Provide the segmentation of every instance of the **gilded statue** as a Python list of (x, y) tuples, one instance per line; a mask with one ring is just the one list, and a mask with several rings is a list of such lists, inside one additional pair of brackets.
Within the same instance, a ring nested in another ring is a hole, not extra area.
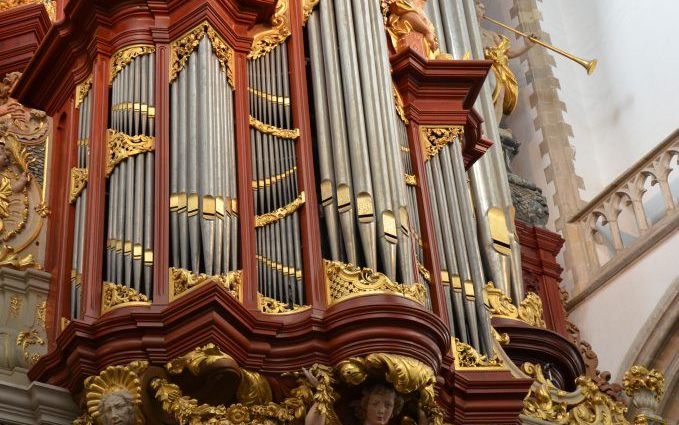
[(390, 38), (394, 50), (400, 50), (403, 44), (403, 40), (410, 34), (419, 34), (422, 38), (422, 51), (427, 59), (450, 59), (451, 56), (440, 52), (439, 43), (436, 33), (435, 28), (424, 12), (424, 7), (427, 0), (382, 0), (382, 7), (386, 22), (386, 28)]
[[(484, 55), (487, 60), (493, 61), (492, 69), (495, 79), (493, 90), (492, 98), (494, 105), (497, 122), (499, 123), (503, 115), (508, 115), (513, 111), (516, 105), (518, 96), (518, 83), (516, 77), (509, 66), (509, 59), (516, 58), (524, 54), (535, 45), (533, 42), (527, 43), (520, 49), (513, 48), (508, 38), (505, 36), (481, 27), (481, 33), (484, 50)], [(475, 8), (478, 20), (481, 22), (485, 15), (485, 6), (480, 0), (476, 0)], [(531, 34), (531, 37), (538, 39), (537, 35)]]

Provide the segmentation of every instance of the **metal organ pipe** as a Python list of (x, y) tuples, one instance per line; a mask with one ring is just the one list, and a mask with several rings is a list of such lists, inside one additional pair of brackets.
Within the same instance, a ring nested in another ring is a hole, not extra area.
[(213, 40), (204, 32), (197, 48), (191, 52), (185, 65), (171, 83), (171, 123), (170, 154), (171, 158), (170, 183), (171, 196), (170, 223), (174, 233), (171, 240), (171, 267), (187, 270), (196, 274), (221, 275), (238, 270), (237, 243), (238, 226), (236, 206), (235, 153), (233, 90), (228, 81), (224, 65), (214, 52)]
[[(109, 203), (107, 225), (106, 261), (104, 282), (124, 285), (150, 298), (152, 285), (153, 195), (154, 180), (153, 153), (147, 150), (130, 155), (118, 152), (124, 158), (109, 171), (108, 180)], [(110, 116), (111, 127), (109, 137), (120, 137), (126, 140), (136, 138), (145, 137), (151, 140), (154, 136), (154, 127), (153, 123), (155, 110), (153, 91), (155, 68), (155, 54), (147, 51), (134, 57), (116, 73), (111, 83), (112, 110)]]

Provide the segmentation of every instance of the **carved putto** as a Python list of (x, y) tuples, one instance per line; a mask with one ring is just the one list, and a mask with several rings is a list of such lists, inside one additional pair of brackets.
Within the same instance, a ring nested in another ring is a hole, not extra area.
[(428, 59), (453, 59), (450, 55), (441, 53), (435, 28), (424, 12), (424, 7), (426, 0), (382, 0), (382, 10), (385, 17), (385, 25), (391, 41), (392, 47), (397, 52), (409, 47), (413, 48)]

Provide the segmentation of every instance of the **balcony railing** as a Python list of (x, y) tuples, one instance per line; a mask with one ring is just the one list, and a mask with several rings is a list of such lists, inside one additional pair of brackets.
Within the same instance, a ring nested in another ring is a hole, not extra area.
[(615, 180), (569, 221), (566, 238), (571, 238), (573, 264), (569, 264), (575, 281), (574, 295), (568, 306), (572, 308), (655, 245), (679, 228), (679, 128)]

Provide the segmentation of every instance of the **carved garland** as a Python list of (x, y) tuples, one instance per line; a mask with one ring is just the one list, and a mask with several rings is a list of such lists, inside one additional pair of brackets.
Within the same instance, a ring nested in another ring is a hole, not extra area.
[(493, 283), (488, 283), (485, 288), (487, 296), (487, 304), (493, 317), (501, 317), (520, 320), (534, 327), (546, 328), (546, 324), (543, 318), (543, 308), (541, 300), (537, 294), (528, 291), (525, 299), (523, 300), (518, 308), (513, 304), (511, 298), (506, 295), (499, 289), (494, 287)]
[(197, 288), (210, 281), (215, 281), (222, 287), (232, 296), (238, 300), (241, 300), (242, 274), (242, 270), (233, 271), (226, 274), (215, 275), (211, 276), (206, 274), (197, 274), (185, 269), (177, 268), (170, 268), (169, 279), (170, 294), (169, 296), (171, 301), (176, 299), (184, 295), (189, 291)]
[(328, 306), (350, 298), (374, 294), (385, 294), (402, 296), (423, 305), (425, 304), (426, 291), (423, 285), (419, 283), (409, 284), (401, 284), (393, 282), (385, 275), (367, 268), (362, 268), (336, 261), (324, 260), (328, 298)]
[(90, 74), (85, 80), (76, 86), (75, 95), (75, 108), (79, 108), (80, 104), (83, 102), (89, 91), (92, 85), (93, 81), (93, 74)]
[(301, 192), (299, 196), (290, 203), (275, 210), (271, 212), (256, 216), (255, 219), (255, 227), (258, 228), (263, 227), (282, 219), (292, 214), (300, 208), (305, 202), (305, 193)]
[(258, 120), (252, 116), (250, 116), (249, 121), (250, 126), (254, 128), (260, 132), (265, 134), (269, 134), (280, 138), (294, 140), (300, 137), (300, 133), (299, 129), (282, 129), (262, 122)]
[(111, 58), (110, 71), (110, 81), (112, 81), (125, 67), (131, 63), (134, 58), (155, 52), (155, 46), (151, 45), (132, 45), (124, 48), (116, 52)]
[(634, 393), (642, 389), (645, 389), (653, 393), (658, 403), (661, 399), (664, 392), (664, 377), (662, 373), (654, 369), (647, 369), (646, 367), (639, 365), (634, 365), (625, 373), (623, 381), (623, 386), (627, 395), (633, 397)]
[(178, 39), (172, 42), (170, 50), (170, 65), (169, 76), (170, 82), (174, 82), (183, 68), (185, 67), (190, 55), (199, 45), (203, 37), (207, 35), (211, 42), (213, 51), (220, 63), (222, 70), (226, 73), (229, 84), (232, 88), (235, 88), (235, 79), (234, 75), (235, 63), (234, 51), (212, 27), (206, 20), (200, 24), (187, 32)]
[(150, 306), (151, 304), (146, 295), (139, 293), (134, 289), (120, 284), (116, 284), (108, 282), (103, 283), (101, 314), (103, 314), (113, 309), (125, 306)]
[(446, 145), (459, 141), (464, 132), (464, 128), (460, 126), (436, 127), (422, 126), (420, 129), (420, 141), (425, 161), (437, 155)]
[(274, 14), (271, 19), (269, 25), (260, 26), (254, 35), (251, 50), (248, 55), (248, 59), (256, 59), (268, 53), (281, 44), (290, 36), (289, 0), (278, 0)]
[(150, 136), (142, 135), (130, 136), (124, 133), (109, 129), (108, 132), (108, 153), (106, 175), (109, 176), (117, 165), (125, 159), (141, 153), (155, 151), (155, 138)]
[(87, 168), (72, 167), (70, 175), (70, 184), (69, 203), (73, 204), (77, 199), (85, 188), (88, 180), (88, 172)]

